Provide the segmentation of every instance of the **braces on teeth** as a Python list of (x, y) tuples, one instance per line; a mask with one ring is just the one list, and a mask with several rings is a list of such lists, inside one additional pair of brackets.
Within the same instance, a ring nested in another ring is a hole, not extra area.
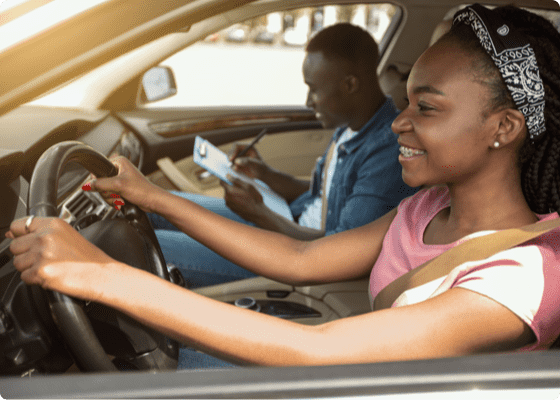
[(401, 146), (400, 149), (400, 153), (405, 157), (411, 157), (414, 155), (424, 154), (425, 152), (421, 150), (416, 150)]

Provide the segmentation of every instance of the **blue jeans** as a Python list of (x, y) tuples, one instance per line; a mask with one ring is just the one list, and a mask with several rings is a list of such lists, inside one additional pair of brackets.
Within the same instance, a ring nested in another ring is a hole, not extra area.
[[(181, 272), (187, 283), (189, 288), (194, 288), (213, 285), (238, 280), (255, 277), (257, 275), (225, 259), (179, 230), (167, 220), (159, 215), (150, 213), (148, 216), (156, 234), (166, 261), (175, 265)], [(174, 194), (192, 201), (216, 213), (232, 220), (250, 225), (254, 224), (244, 220), (227, 208), (223, 199), (199, 195), (190, 193), (172, 192)]]
[(237, 366), (235, 365), (206, 354), (198, 352), (190, 348), (182, 347), (179, 350), (179, 354), (177, 370), (207, 369), (214, 368), (234, 368)]

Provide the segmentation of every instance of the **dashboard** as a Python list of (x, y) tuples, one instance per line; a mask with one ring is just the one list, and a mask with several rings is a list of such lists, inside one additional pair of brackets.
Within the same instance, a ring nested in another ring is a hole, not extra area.
[[(0, 370), (16, 372), (26, 368), (33, 360), (51, 351), (53, 344), (35, 322), (44, 318), (29, 309), (25, 312), (29, 296), (21, 293), (24, 289), (14, 288), (14, 269), (11, 263), (12, 255), (9, 250), (10, 240), (4, 236), (13, 220), (27, 215), (27, 204), (29, 185), (35, 164), (43, 152), (56, 143), (67, 140), (75, 140), (88, 145), (108, 157), (115, 155), (125, 156), (141, 170), (145, 152), (143, 144), (128, 126), (106, 111), (90, 112), (23, 106), (0, 118), (0, 209), (0, 352), (6, 356), (0, 359)], [(114, 217), (119, 211), (107, 204), (98, 193), (81, 191), (82, 186), (89, 177), (89, 172), (79, 164), (70, 162), (66, 165), (60, 175), (57, 187), (59, 216), (79, 230), (81, 220), (93, 218), (102, 219)]]

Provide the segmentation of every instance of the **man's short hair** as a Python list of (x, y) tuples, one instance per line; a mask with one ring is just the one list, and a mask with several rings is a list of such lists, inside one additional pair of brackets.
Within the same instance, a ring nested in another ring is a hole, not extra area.
[(365, 30), (360, 27), (347, 23), (340, 23), (326, 27), (317, 33), (311, 38), (306, 47), (306, 52), (321, 52), (326, 59), (344, 59), (349, 61), (356, 66), (361, 64), (368, 69), (376, 70), (378, 59), (378, 47), (373, 37)]

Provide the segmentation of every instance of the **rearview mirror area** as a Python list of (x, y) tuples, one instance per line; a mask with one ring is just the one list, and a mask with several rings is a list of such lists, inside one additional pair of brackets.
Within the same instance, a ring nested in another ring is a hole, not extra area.
[(173, 72), (170, 67), (158, 66), (150, 69), (142, 76), (142, 92), (141, 94), (142, 102), (147, 103), (153, 102), (171, 97), (177, 93), (176, 83)]

